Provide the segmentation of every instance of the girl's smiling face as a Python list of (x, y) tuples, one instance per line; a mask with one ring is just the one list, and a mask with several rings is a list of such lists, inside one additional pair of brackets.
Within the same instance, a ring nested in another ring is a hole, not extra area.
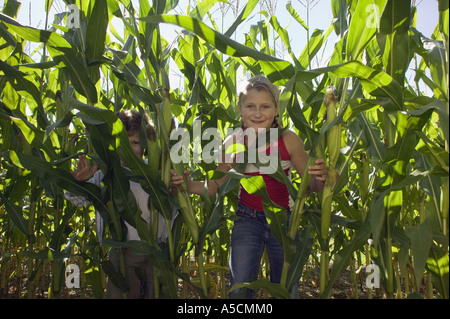
[(271, 95), (265, 90), (261, 88), (253, 88), (248, 90), (246, 95), (239, 109), (239, 112), (242, 118), (243, 123), (245, 127), (254, 128), (257, 132), (259, 128), (260, 129), (267, 129), (271, 128), (275, 118), (278, 114), (278, 109), (275, 104)]

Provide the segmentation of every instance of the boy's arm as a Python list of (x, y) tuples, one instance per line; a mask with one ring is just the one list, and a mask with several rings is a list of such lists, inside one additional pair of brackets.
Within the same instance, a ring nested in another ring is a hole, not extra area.
[[(75, 172), (71, 172), (75, 179), (79, 181), (86, 181), (92, 183), (99, 187), (103, 178), (103, 174), (101, 170), (98, 170), (98, 164), (91, 168), (85, 156), (83, 155), (79, 157), (77, 165), (77, 169)], [(79, 207), (83, 206), (87, 206), (92, 203), (84, 196), (77, 195), (69, 192), (65, 192), (64, 197), (68, 200), (74, 205)]]
[[(87, 206), (91, 204), (92, 204), (85, 196), (77, 195), (67, 191), (64, 193), (64, 197), (68, 200), (75, 206), (81, 207), (83, 206)], [(94, 174), (87, 182), (91, 183), (99, 187), (101, 186), (101, 182), (103, 178), (103, 174), (101, 170), (97, 170)]]

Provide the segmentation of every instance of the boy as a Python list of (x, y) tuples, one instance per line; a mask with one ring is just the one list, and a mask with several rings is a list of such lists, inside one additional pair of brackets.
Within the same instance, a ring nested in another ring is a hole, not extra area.
[[(137, 255), (125, 248), (124, 253), (125, 275), (126, 282), (128, 287), (127, 298), (134, 299), (140, 298), (147, 299), (154, 297), (153, 267), (147, 255)], [(154, 127), (149, 122), (148, 116), (142, 119), (140, 113), (134, 110), (126, 110), (119, 113), (118, 116), (127, 131), (131, 147), (139, 158), (143, 157), (144, 150), (140, 143), (139, 133), (142, 120), (144, 120), (147, 128), (147, 138), (152, 140), (156, 139), (156, 135)], [(99, 186), (103, 177), (102, 171), (98, 169), (98, 163), (91, 168), (85, 156), (80, 156), (77, 165), (77, 170), (71, 173), (77, 181), (88, 181)], [(130, 189), (133, 193), (142, 213), (141, 217), (149, 224), (150, 222), (150, 212), (148, 206), (149, 195), (144, 191), (139, 183), (130, 181)], [(106, 296), (108, 298), (118, 299), (123, 297), (122, 291), (109, 280), (107, 285)], [(158, 228), (158, 244), (163, 244), (167, 237), (167, 231), (164, 218), (160, 214)], [(64, 196), (76, 206), (85, 206), (91, 204), (84, 197), (75, 195), (67, 192)], [(121, 265), (118, 251), (112, 250), (110, 254), (110, 260), (118, 273)], [(125, 222), (127, 229), (127, 236), (126, 240), (140, 240), (136, 229)], [(100, 243), (102, 243), (103, 225), (103, 221), (97, 211), (96, 217), (97, 219), (97, 232)]]

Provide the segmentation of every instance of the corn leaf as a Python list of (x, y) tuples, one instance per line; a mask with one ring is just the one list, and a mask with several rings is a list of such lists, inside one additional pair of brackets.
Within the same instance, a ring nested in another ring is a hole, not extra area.
[(427, 261), (427, 269), (429, 269), (432, 274), (432, 280), (435, 287), (436, 287), (443, 299), (448, 299), (450, 295), (449, 292), (449, 259), (448, 250), (437, 247), (433, 245), (431, 250), (430, 255)]
[(307, 225), (302, 230), (299, 237), (296, 241), (296, 250), (295, 257), (292, 263), (289, 268), (286, 283), (286, 287), (288, 291), (291, 291), (294, 286), (295, 288), (295, 283), (298, 283), (303, 273), (303, 269), (304, 265), (308, 262), (310, 255), (312, 251), (312, 247), (314, 243), (314, 238), (312, 232), (313, 228), (311, 225)]
[(423, 276), (425, 267), (432, 244), (432, 230), (430, 221), (427, 218), (424, 222), (416, 226), (406, 226), (405, 229), (406, 233), (411, 241), (411, 248), (413, 256), (414, 273), (418, 283), (421, 281)]
[(290, 299), (289, 291), (280, 284), (273, 283), (268, 280), (264, 278), (262, 278), (252, 282), (237, 283), (233, 285), (230, 290), (231, 291), (242, 288), (246, 288), (254, 290), (263, 289), (268, 292), (271, 296), (275, 298)]
[(87, 70), (79, 61), (72, 46), (62, 36), (55, 32), (37, 29), (32, 27), (24, 26), (17, 21), (1, 13), (0, 14), (0, 21), (5, 22), (8, 27), (17, 34), (28, 41), (45, 43), (48, 47), (48, 51), (56, 64), (67, 72), (74, 86), (78, 92), (88, 98), (89, 102), (93, 104), (97, 103), (97, 91), (94, 84), (88, 74)]
[(311, 80), (323, 74), (330, 72), (342, 78), (349, 77), (356, 77), (361, 83), (367, 93), (374, 97), (385, 98), (389, 98), (393, 104), (386, 104), (385, 106), (388, 111), (399, 110), (404, 110), (402, 89), (398, 82), (386, 73), (376, 70), (365, 65), (358, 61), (351, 61), (344, 63), (316, 69), (308, 71), (297, 71), (295, 75), (295, 81), (298, 83)]
[(194, 18), (178, 15), (159, 15), (141, 18), (144, 21), (159, 23), (168, 23), (179, 26), (194, 33), (218, 50), (230, 56), (240, 57), (247, 56), (266, 61), (280, 61), (279, 59), (252, 49), (235, 41), (212, 29), (202, 22)]
[(364, 0), (362, 1), (358, 1), (350, 23), (349, 31), (345, 50), (348, 60), (357, 60), (363, 51), (376, 34), (377, 32), (377, 26), (379, 29), (381, 15), (388, 0), (377, 1), (375, 5), (373, 0)]
[(3, 204), (6, 209), (6, 211), (16, 227), (30, 240), (35, 243), (35, 238), (34, 234), (30, 234), (28, 230), (28, 221), (24, 216), (22, 211), (22, 207), (20, 207), (20, 206), (10, 202), (8, 198), (2, 193), (4, 192), (0, 192), (0, 202)]
[(380, 24), (380, 32), (377, 33), (377, 40), (382, 52), (383, 65), (386, 71), (396, 82), (403, 86), (406, 72), (410, 61), (408, 32), (410, 27), (410, 16), (411, 0), (398, 1), (388, 0), (386, 7), (381, 17)]

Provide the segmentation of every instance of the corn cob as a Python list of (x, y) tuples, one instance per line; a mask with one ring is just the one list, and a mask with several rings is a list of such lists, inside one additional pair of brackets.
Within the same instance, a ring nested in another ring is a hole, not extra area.
[[(186, 176), (184, 173), (184, 167), (183, 163), (173, 163), (168, 155), (168, 151), (163, 150), (166, 158), (163, 163), (164, 164), (162, 175), (164, 180), (170, 178), (169, 170), (171, 163), (173, 168), (179, 176), (183, 176), (184, 180), (181, 186), (181, 190), (178, 191), (177, 196), (183, 218), (186, 225), (192, 236), (193, 244), (198, 245), (196, 256), (202, 290), (206, 298), (208, 294), (204, 265), (201, 243), (199, 243), (199, 237), (200, 231), (198, 222), (195, 218), (195, 214), (191, 202), (188, 192), (188, 188)], [(169, 90), (165, 89), (163, 93), (163, 101), (161, 105), (162, 117), (159, 113), (159, 118), (162, 123), (163, 141), (168, 145), (169, 141), (169, 137), (173, 122), (172, 117), (171, 104)], [(169, 221), (166, 221), (169, 229)], [(173, 259), (172, 254), (170, 259)], [(171, 255), (173, 250), (171, 249)]]
[(188, 192), (187, 182), (186, 177), (184, 173), (184, 168), (183, 163), (172, 163), (173, 168), (179, 176), (183, 176), (184, 181), (181, 185), (181, 189), (178, 193), (178, 199), (183, 217), (187, 227), (192, 234), (194, 244), (198, 243), (199, 235), (199, 226), (195, 217), (194, 213)]
[(147, 155), (148, 160), (148, 164), (152, 172), (153, 176), (158, 176), (158, 171), (160, 163), (159, 148), (158, 143), (156, 139), (148, 139), (147, 137), (147, 149), (148, 157)]
[[(322, 239), (326, 240), (328, 236), (328, 229), (330, 224), (331, 212), (331, 203), (334, 187), (337, 181), (337, 173), (335, 169), (335, 166), (339, 157), (340, 151), (340, 147), (341, 125), (337, 124), (330, 128), (327, 132), (327, 146), (329, 155), (328, 174), (323, 193), (322, 204)], [(328, 87), (325, 94), (324, 103), (327, 108), (327, 124), (331, 123), (336, 117), (337, 99), (333, 92), (332, 88)]]
[[(341, 125), (338, 124), (331, 127), (327, 132), (327, 146), (329, 155), (328, 168), (328, 175), (325, 184), (322, 196), (322, 207), (321, 230), (321, 238), (325, 246), (322, 251), (321, 256), (321, 266), (320, 289), (320, 293), (324, 292), (328, 278), (329, 251), (328, 250), (328, 233), (331, 217), (331, 206), (334, 187), (337, 181), (337, 171), (335, 170), (335, 166), (339, 157), (340, 149)], [(324, 103), (327, 109), (327, 124), (328, 124), (335, 120), (337, 112), (337, 99), (333, 92), (332, 88), (328, 87), (325, 94)]]
[[(338, 124), (333, 126), (328, 130), (327, 135), (327, 145), (329, 153), (329, 166), (334, 168), (336, 164), (339, 157), (340, 151), (341, 127), (342, 126)], [(336, 118), (337, 114), (337, 97), (335, 96), (331, 87), (327, 87), (324, 99), (324, 103), (327, 109), (327, 124), (331, 123)]]
[(173, 163), (173, 167), (176, 172), (179, 176), (183, 176), (184, 181), (181, 185), (182, 189), (178, 191), (178, 199), (180, 206), (182, 215), (185, 223), (192, 236), (193, 243), (199, 247), (196, 250), (196, 256), (199, 272), (200, 281), (203, 293), (206, 297), (208, 294), (207, 284), (206, 279), (204, 267), (204, 263), (202, 250), (201, 243), (199, 243), (199, 226), (196, 219), (188, 193), (188, 189), (186, 176), (184, 173), (184, 168), (182, 163)]

